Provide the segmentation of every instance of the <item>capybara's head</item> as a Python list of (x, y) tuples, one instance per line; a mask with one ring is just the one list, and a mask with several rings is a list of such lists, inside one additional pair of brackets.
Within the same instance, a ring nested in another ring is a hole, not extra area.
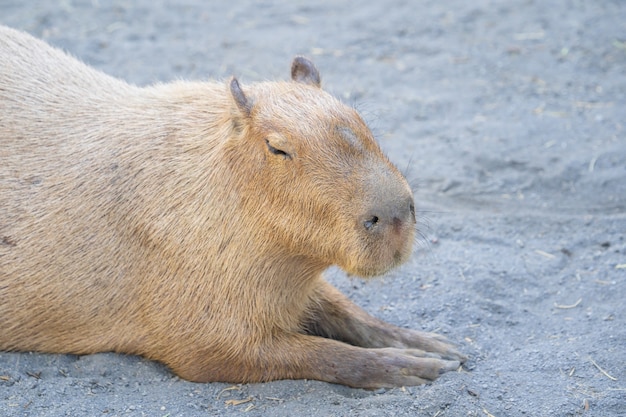
[(287, 248), (292, 254), (313, 260), (324, 266), (337, 265), (349, 273), (362, 276), (378, 275), (405, 261), (410, 254), (414, 237), (415, 219), (413, 196), (407, 181), (383, 154), (365, 123), (354, 109), (343, 104), (321, 89), (319, 72), (310, 61), (299, 57), (293, 61), (291, 82), (261, 83), (243, 89), (233, 77), (229, 86), (233, 101), (233, 135), (226, 149), (235, 173), (241, 171), (238, 185), (241, 201), (254, 228), (271, 246)]

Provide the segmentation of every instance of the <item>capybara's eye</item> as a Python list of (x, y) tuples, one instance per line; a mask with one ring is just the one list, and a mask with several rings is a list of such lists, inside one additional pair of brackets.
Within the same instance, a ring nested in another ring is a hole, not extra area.
[(288, 153), (280, 149), (276, 148), (271, 145), (270, 144), (268, 140), (266, 138), (266, 143), (269, 150), (272, 154), (277, 155), (281, 155), (286, 159), (290, 159), (291, 157)]

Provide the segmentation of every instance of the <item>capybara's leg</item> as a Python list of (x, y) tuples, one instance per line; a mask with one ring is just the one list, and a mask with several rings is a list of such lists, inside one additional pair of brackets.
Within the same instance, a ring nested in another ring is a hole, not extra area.
[(357, 347), (331, 339), (294, 333), (280, 333), (263, 339), (260, 345), (249, 344), (228, 359), (209, 360), (198, 351), (184, 359), (184, 363), (179, 366), (175, 363), (169, 363), (173, 370), (183, 378), (200, 382), (216, 381), (229, 382), (257, 382), (281, 379), (313, 379), (363, 388), (395, 387), (419, 385), (437, 378), (441, 373), (457, 369), (460, 362), (439, 359), (416, 356), (411, 349), (398, 349), (394, 348), (372, 349)]
[(308, 333), (338, 340), (357, 346), (372, 348), (392, 347), (397, 348), (407, 348), (422, 351), (424, 356), (439, 357), (463, 362), (466, 357), (449, 344), (444, 337), (434, 333), (430, 333), (401, 328), (387, 323), (372, 316), (351, 301), (335, 288), (324, 280), (320, 280), (320, 284), (317, 289), (308, 316), (307, 321), (303, 324)]

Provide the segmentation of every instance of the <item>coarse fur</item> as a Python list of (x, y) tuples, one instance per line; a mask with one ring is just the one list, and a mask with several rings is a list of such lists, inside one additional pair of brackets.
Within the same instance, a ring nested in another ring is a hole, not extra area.
[(323, 91), (318, 71), (305, 57), (293, 60), (291, 81), (242, 85), (234, 78), (229, 82), (178, 82), (139, 88), (104, 74), (22, 32), (0, 26), (0, 349), (81, 354), (108, 351), (138, 354), (164, 363), (188, 380), (244, 382), (291, 378), (316, 379), (365, 388), (420, 384), (458, 366), (464, 357), (437, 335), (398, 328), (367, 315), (320, 276), (329, 265), (338, 265), (349, 273), (366, 277), (380, 274), (408, 259), (414, 235), (415, 216), (411, 191), (404, 178), (383, 154), (358, 114)]

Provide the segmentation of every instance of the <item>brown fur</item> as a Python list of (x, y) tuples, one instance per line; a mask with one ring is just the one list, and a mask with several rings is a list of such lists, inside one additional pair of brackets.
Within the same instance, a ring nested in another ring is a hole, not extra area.
[(291, 81), (253, 84), (180, 82), (139, 88), (101, 73), (26, 34), (0, 26), (0, 349), (83, 354), (106, 351), (137, 354), (166, 363), (179, 376), (194, 381), (263, 381), (285, 378), (317, 379), (360, 387), (412, 385), (436, 378), (440, 372), (456, 368), (463, 356), (435, 335), (398, 328), (375, 319), (348, 300), (321, 277), (322, 271), (332, 264), (360, 277), (381, 274), (407, 259), (411, 251), (415, 222), (411, 192), (404, 178), (383, 155), (360, 116), (321, 90), (318, 70), (305, 58), (294, 59)]

